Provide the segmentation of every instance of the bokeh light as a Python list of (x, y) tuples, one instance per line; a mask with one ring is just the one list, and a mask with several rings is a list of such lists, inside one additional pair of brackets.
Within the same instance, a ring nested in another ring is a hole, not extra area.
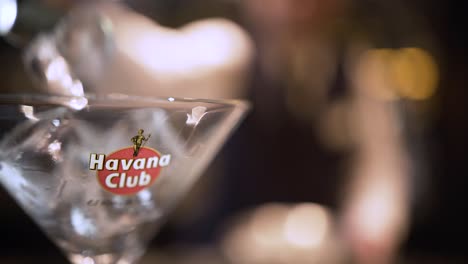
[(15, 0), (0, 0), (0, 35), (6, 34), (11, 30), (14, 25), (17, 15), (18, 7), (17, 9), (17, 4)]
[(356, 87), (364, 92), (369, 96), (376, 99), (387, 101), (396, 100), (398, 97), (393, 86), (392, 76), (390, 74), (390, 62), (393, 55), (393, 51), (389, 49), (370, 49), (360, 56), (357, 62), (354, 78)]
[(401, 49), (371, 49), (363, 53), (357, 60), (354, 79), (356, 85), (370, 96), (380, 100), (389, 101), (400, 99), (400, 98), (412, 100), (424, 100), (430, 98), (435, 92), (438, 84), (439, 74), (437, 63), (430, 53), (423, 49), (419, 48), (403, 48)]
[(433, 57), (425, 50), (418, 48), (406, 48), (398, 50), (394, 55), (392, 62), (392, 73), (397, 91), (404, 98), (416, 100), (422, 100), (430, 98), (435, 92), (438, 84), (439, 74), (437, 65)]
[(292, 245), (302, 248), (315, 248), (321, 245), (325, 238), (329, 228), (329, 221), (326, 210), (322, 207), (314, 204), (303, 204), (291, 209), (287, 217), (284, 230), (287, 241)]
[(233, 224), (229, 225), (228, 231), (224, 237), (223, 246), (223, 251), (232, 263), (266, 263), (270, 264), (277, 263), (340, 263), (338, 259), (342, 256), (339, 250), (339, 244), (333, 235), (333, 222), (330, 212), (323, 206), (311, 203), (292, 204), (292, 205), (274, 203), (263, 205), (240, 217)]

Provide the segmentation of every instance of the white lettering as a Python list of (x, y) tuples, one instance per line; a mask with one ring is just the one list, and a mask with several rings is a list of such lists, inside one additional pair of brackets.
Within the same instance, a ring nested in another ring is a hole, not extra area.
[(120, 189), (121, 188), (125, 187), (125, 183), (126, 173), (121, 173), (119, 184)]
[(151, 180), (151, 175), (146, 173), (147, 172), (143, 171), (140, 173), (139, 184), (137, 185), (141, 186), (145, 186), (149, 184)]
[(123, 169), (124, 170), (126, 171), (129, 170), (133, 162), (133, 159), (128, 160), (122, 159), (121, 161)]
[(144, 158), (139, 158), (141, 159), (137, 159), (133, 164), (133, 168), (136, 170), (139, 170), (144, 169), (146, 161), (146, 159)]
[(146, 168), (156, 168), (158, 165), (158, 157), (156, 156), (149, 158), (146, 165)]
[(105, 156), (104, 154), (96, 154), (92, 153), (90, 156), (89, 167), (90, 170), (102, 170), (103, 168), (103, 167)]
[(118, 170), (118, 160), (116, 159), (111, 159), (106, 161), (106, 165), (105, 166), (107, 170), (109, 170), (113, 171)]
[(127, 178), (127, 182), (126, 180), (127, 186), (125, 187), (131, 188), (136, 187), (138, 183), (138, 177), (137, 175), (135, 176), (128, 176)]
[(119, 188), (133, 188), (137, 186), (148, 186), (150, 183), (152, 179), (150, 174), (146, 173), (146, 171), (142, 171), (139, 175), (131, 176), (127, 176), (126, 173), (112, 173), (108, 175), (105, 179), (105, 184), (108, 188), (112, 189)]
[(160, 160), (159, 163), (159, 164), (161, 167), (165, 167), (165, 166), (169, 165), (171, 159), (171, 155), (163, 155)]
[(113, 173), (111, 174), (110, 174), (106, 177), (105, 182), (106, 186), (112, 189), (117, 188), (117, 184), (113, 183), (112, 182), (112, 181), (114, 178), (119, 176), (119, 174), (117, 173)]

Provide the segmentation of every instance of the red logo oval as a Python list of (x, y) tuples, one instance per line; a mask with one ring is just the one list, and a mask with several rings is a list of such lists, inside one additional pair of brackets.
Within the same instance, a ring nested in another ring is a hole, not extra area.
[(130, 195), (135, 194), (144, 189), (152, 185), (159, 175), (162, 168), (169, 164), (171, 155), (162, 155), (154, 149), (143, 147), (139, 150), (138, 155), (134, 157), (134, 150), (131, 146), (112, 153), (108, 155), (100, 154), (90, 154), (90, 170), (97, 170), (97, 180), (104, 189), (112, 193), (119, 195)]

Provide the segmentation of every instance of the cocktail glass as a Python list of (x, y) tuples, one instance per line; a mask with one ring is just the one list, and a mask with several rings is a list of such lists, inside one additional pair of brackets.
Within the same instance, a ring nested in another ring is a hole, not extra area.
[(138, 97), (113, 94), (115, 95), (82, 97), (39, 95), (0, 95), (0, 182), (26, 212), (68, 257), (71, 262), (84, 264), (135, 263), (143, 254), (147, 244), (156, 233), (170, 210), (194, 182), (214, 156), (241, 119), (248, 108), (247, 104), (241, 101), (206, 100)]

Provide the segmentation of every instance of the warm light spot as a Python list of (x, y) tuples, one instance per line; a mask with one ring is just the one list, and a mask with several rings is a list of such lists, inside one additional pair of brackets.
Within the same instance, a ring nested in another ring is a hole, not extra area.
[(373, 49), (366, 52), (360, 57), (356, 65), (355, 80), (357, 86), (368, 94), (375, 98), (383, 100), (394, 100), (400, 97), (415, 100), (423, 100), (428, 98), (433, 95), (436, 89), (439, 77), (438, 68), (436, 63), (432, 56), (425, 50), (418, 48), (405, 48), (397, 50), (383, 49)]
[(428, 98), (433, 95), (436, 89), (439, 77), (438, 70), (436, 63), (430, 54), (422, 49), (416, 48), (405, 48), (396, 52), (392, 62), (392, 68), (391, 66), (394, 81), (398, 92), (402, 97), (417, 100), (423, 100)]
[(321, 206), (313, 204), (305, 204), (301, 205), (298, 205), (289, 212), (285, 225), (284, 230), (287, 241), (294, 246), (302, 248), (316, 248), (322, 245), (327, 233), (329, 226), (329, 219), (326, 210)]

